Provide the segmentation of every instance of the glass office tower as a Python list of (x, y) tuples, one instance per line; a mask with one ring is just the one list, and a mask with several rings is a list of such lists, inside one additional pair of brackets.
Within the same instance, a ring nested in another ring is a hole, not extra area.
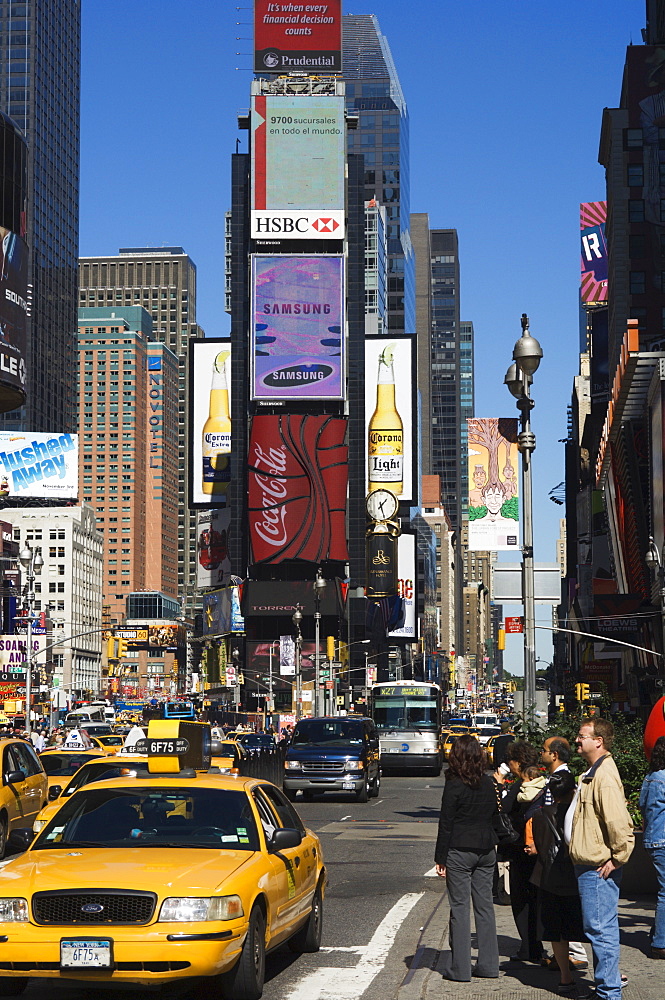
[(409, 119), (407, 107), (387, 39), (381, 32), (375, 15), (348, 15), (343, 18), (343, 76), (346, 82), (347, 110), (359, 116), (359, 128), (348, 133), (348, 152), (363, 154), (365, 167), (364, 177), (365, 201), (376, 199), (386, 210), (388, 253), (388, 331), (415, 333), (415, 267), (410, 235)]
[(75, 395), (73, 389), (75, 381), (77, 338), (77, 293), (79, 168), (80, 0), (0, 0), (0, 108), (18, 124), (28, 140), (28, 220), (26, 237), (30, 253), (28, 277), (31, 288), (32, 306), (27, 328), (27, 398), (24, 406), (0, 416), (0, 430), (76, 431)]

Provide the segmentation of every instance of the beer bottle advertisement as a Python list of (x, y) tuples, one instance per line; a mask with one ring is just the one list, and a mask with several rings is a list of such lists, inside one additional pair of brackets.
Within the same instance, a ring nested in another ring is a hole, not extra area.
[(412, 455), (411, 448), (412, 426), (412, 337), (394, 337), (389, 340), (385, 338), (367, 338), (366, 343), (365, 381), (365, 399), (367, 426), (367, 493), (381, 489), (388, 490), (398, 498), (408, 499), (412, 492)]
[(232, 366), (231, 343), (228, 338), (203, 338), (190, 341), (189, 372), (190, 431), (189, 436), (189, 503), (195, 507), (226, 507), (231, 472), (232, 431), (231, 408), (231, 388)]
[(212, 368), (208, 418), (203, 426), (202, 439), (202, 489), (204, 494), (219, 496), (226, 493), (230, 479), (231, 425), (226, 364), (230, 356), (230, 351), (224, 349), (216, 354)]

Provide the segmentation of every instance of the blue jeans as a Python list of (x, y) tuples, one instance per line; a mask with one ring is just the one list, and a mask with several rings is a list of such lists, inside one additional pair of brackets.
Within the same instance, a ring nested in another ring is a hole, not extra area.
[(660, 847), (656, 848), (648, 848), (649, 853), (656, 870), (659, 885), (656, 904), (654, 929), (651, 943), (652, 947), (661, 948), (665, 948), (665, 847)]
[(619, 868), (607, 879), (601, 878), (594, 867), (576, 865), (575, 869), (581, 901), (584, 931), (592, 948), (594, 963), (595, 983), (597, 996), (603, 1000), (621, 1000), (622, 993), (619, 963), (620, 951), (620, 940), (618, 918), (618, 904), (621, 880), (623, 869)]

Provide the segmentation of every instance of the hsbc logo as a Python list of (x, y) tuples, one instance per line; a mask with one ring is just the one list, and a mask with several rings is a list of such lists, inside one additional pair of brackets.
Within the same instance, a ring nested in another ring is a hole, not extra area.
[(344, 212), (337, 210), (324, 213), (309, 210), (298, 212), (279, 210), (270, 211), (255, 210), (251, 214), (251, 237), (255, 239), (267, 238), (274, 236), (290, 239), (307, 239), (311, 240), (340, 239), (344, 238)]

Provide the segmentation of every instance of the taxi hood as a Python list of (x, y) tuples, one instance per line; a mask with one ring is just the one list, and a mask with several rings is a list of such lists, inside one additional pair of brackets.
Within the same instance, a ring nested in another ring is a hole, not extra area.
[(185, 848), (56, 848), (29, 850), (0, 867), (4, 895), (28, 896), (37, 891), (51, 891), (67, 889), (84, 891), (93, 889), (114, 888), (156, 892), (164, 896), (208, 896), (255, 857), (253, 852), (228, 850)]

